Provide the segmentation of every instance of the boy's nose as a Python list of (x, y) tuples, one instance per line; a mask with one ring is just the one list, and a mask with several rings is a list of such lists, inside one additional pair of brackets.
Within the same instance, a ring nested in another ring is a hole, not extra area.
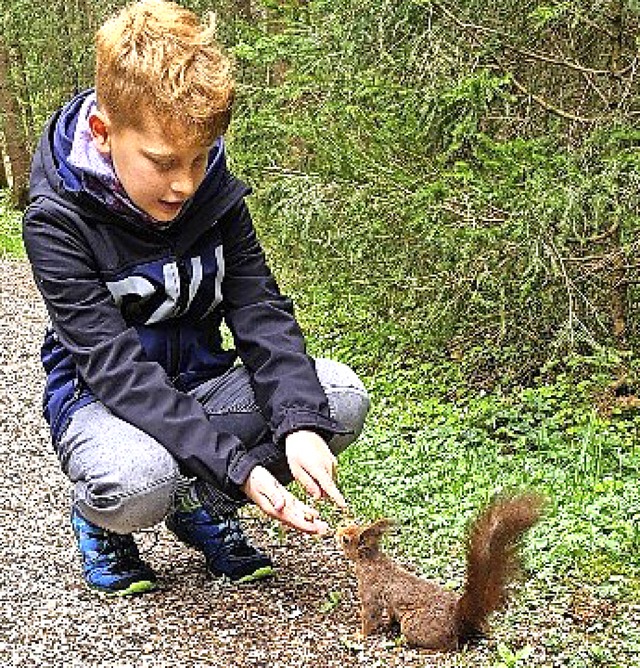
[(186, 172), (175, 177), (174, 178), (171, 183), (171, 190), (175, 193), (187, 198), (194, 194), (195, 188), (195, 179), (189, 174)]

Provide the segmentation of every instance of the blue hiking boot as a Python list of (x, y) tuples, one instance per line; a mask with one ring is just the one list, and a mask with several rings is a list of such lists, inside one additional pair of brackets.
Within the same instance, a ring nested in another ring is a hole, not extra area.
[(270, 577), (274, 571), (271, 559), (257, 550), (247, 542), (238, 519), (235, 515), (222, 518), (213, 518), (204, 507), (200, 506), (187, 510), (177, 510), (166, 519), (166, 527), (184, 543), (202, 552), (206, 559), (207, 570), (214, 576), (226, 576), (236, 583), (246, 583)]
[(121, 596), (144, 593), (156, 589), (156, 576), (152, 569), (142, 561), (133, 538), (130, 534), (126, 535), (115, 534), (92, 524), (81, 516), (74, 507), (71, 517), (71, 521), (83, 562), (83, 570), (86, 583), (93, 589), (110, 594)]

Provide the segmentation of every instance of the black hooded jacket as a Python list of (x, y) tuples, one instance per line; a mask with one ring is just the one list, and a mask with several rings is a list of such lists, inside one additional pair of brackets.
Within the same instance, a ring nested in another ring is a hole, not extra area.
[[(285, 434), (301, 429), (313, 429), (326, 437), (343, 430), (329, 415), (328, 403), (294, 316), (291, 301), (282, 295), (267, 266), (244, 200), (250, 189), (227, 171), (222, 141), (213, 148), (205, 180), (172, 225), (166, 230), (155, 228), (137, 216), (116, 214), (87, 192), (71, 189), (64, 182), (54, 144), (57, 125), (76, 113), (86, 93), (75, 98), (49, 121), (34, 157), (31, 180), (31, 202), (24, 216), (23, 237), (36, 282), (48, 309), (51, 325), (45, 336), (42, 358), (47, 376), (43, 410), (56, 442), (76, 409), (98, 399), (115, 415), (154, 437), (175, 457), (184, 473), (211, 483), (234, 498), (253, 468), (262, 461), (233, 434), (214, 432), (200, 403), (186, 392), (206, 379), (224, 374), (233, 364), (238, 355), (248, 370), (259, 406), (269, 426), (275, 447), (281, 447)], [(223, 319), (231, 329), (237, 352), (223, 349), (220, 328)]]

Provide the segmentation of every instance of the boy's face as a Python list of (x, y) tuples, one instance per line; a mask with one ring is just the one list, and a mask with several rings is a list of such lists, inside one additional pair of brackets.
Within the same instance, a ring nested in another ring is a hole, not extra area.
[(176, 132), (167, 132), (164, 125), (147, 121), (141, 130), (130, 127), (114, 127), (104, 112), (96, 111), (91, 115), (89, 122), (95, 144), (101, 153), (110, 155), (116, 174), (127, 194), (135, 205), (160, 223), (166, 223), (177, 217), (186, 202), (195, 192), (204, 179), (210, 146), (191, 145), (175, 140)]

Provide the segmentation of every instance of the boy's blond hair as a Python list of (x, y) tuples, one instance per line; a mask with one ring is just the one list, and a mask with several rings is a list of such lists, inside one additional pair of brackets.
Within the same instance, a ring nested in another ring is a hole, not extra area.
[(96, 90), (98, 103), (115, 127), (129, 126), (141, 130), (150, 119), (175, 133), (178, 129), (181, 136), (171, 138), (178, 141), (208, 145), (225, 132), (229, 124), (234, 91), (230, 60), (222, 53), (214, 39), (215, 21), (211, 15), (205, 26), (194, 13), (172, 2), (164, 0), (142, 0), (129, 5), (103, 24), (96, 36)]

